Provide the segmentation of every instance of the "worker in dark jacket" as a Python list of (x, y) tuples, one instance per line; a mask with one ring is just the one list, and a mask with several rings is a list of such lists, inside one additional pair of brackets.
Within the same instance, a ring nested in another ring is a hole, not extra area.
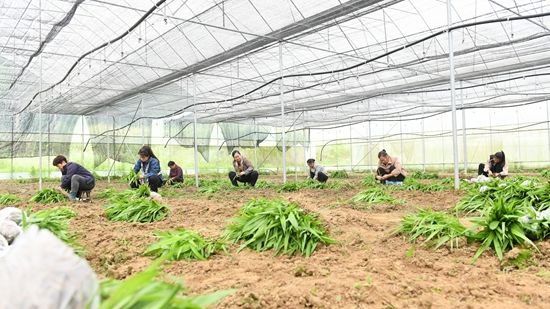
[(53, 159), (53, 166), (56, 166), (62, 173), (61, 184), (60, 186), (62, 190), (69, 191), (69, 196), (71, 200), (80, 199), (82, 191), (91, 191), (95, 186), (95, 178), (92, 173), (78, 163), (72, 162), (67, 162), (67, 158), (63, 155), (59, 155)]
[(169, 177), (166, 181), (167, 184), (182, 183), (183, 181), (183, 172), (181, 168), (173, 161), (168, 161), (168, 166), (170, 169), (169, 173)]

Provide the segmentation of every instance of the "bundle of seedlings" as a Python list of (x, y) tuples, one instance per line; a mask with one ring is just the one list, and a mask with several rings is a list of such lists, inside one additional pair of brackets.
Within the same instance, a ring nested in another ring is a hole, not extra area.
[(290, 256), (297, 252), (308, 257), (313, 253), (319, 242), (327, 244), (337, 244), (326, 233), (325, 229), (317, 218), (316, 214), (306, 213), (294, 203), (290, 203), (281, 199), (268, 200), (264, 198), (248, 201), (239, 212), (239, 216), (228, 220), (232, 224), (226, 227), (224, 234), (227, 239), (234, 243), (244, 241), (237, 251), (239, 251), (246, 247), (256, 251), (263, 251), (274, 249), (273, 257), (280, 252)]
[(122, 191), (119, 193), (114, 192), (109, 198), (113, 200), (117, 200), (136, 199), (150, 197), (151, 193), (150, 188), (146, 185), (141, 185), (136, 189), (130, 189)]
[(67, 201), (67, 199), (65, 195), (57, 190), (52, 188), (45, 188), (43, 189), (38, 191), (35, 195), (30, 198), (29, 202), (46, 203), (54, 203), (58, 202)]
[(22, 213), (23, 230), (26, 230), (30, 225), (35, 224), (41, 229), (47, 229), (64, 242), (71, 246), (77, 251), (83, 246), (76, 242), (75, 239), (77, 235), (69, 231), (69, 226), (70, 220), (76, 216), (75, 211), (69, 207), (57, 207), (43, 210), (32, 213), (31, 214), (32, 206), (31, 206)]
[(256, 188), (273, 188), (277, 187), (276, 185), (268, 183), (267, 181), (263, 180), (258, 180), (255, 185)]
[(487, 183), (470, 186), (467, 193), (463, 199), (455, 205), (455, 211), (460, 212), (470, 213), (478, 211), (482, 211), (489, 201), (493, 201), (500, 197), (507, 203), (521, 208), (525, 210), (531, 207), (539, 211), (549, 207), (550, 205), (550, 184), (540, 185), (540, 181), (531, 179), (517, 178), (510, 178), (505, 181), (499, 180), (493, 180)]
[(438, 179), (439, 177), (437, 173), (431, 173), (419, 171), (415, 171), (408, 177), (415, 179)]
[(360, 192), (347, 201), (350, 203), (367, 203), (374, 204), (383, 203), (398, 204), (406, 202), (402, 199), (395, 199), (380, 186), (372, 187), (367, 189)]
[(97, 194), (95, 194), (95, 198), (106, 198), (106, 199), (114, 197), (116, 194), (116, 190), (113, 188), (109, 188)]
[(170, 309), (180, 308), (193, 309), (199, 309), (208, 307), (217, 303), (226, 296), (235, 292), (235, 289), (217, 291), (212, 293), (195, 296), (185, 296), (188, 292), (181, 279), (164, 274), (161, 272), (163, 268), (161, 264), (171, 257), (172, 252), (169, 252), (153, 262), (148, 268), (134, 275), (122, 282), (114, 279), (105, 279), (100, 282), (101, 305), (98, 309), (111, 309), (115, 308), (120, 309), (143, 308)]
[(196, 232), (191, 230), (186, 230), (181, 228), (176, 231), (168, 232), (162, 232), (158, 231), (154, 234), (159, 240), (148, 248), (144, 253), (144, 255), (151, 255), (155, 257), (158, 257), (169, 252), (173, 252), (173, 255), (171, 255), (170, 260), (186, 260), (188, 263), (191, 260), (206, 260), (217, 250), (222, 250), (226, 251), (225, 245), (223, 241), (209, 239), (205, 239)]
[(125, 178), (123, 178), (129, 185), (136, 184), (134, 185), (139, 185), (140, 183), (139, 178), (139, 174), (132, 170)]
[(527, 212), (525, 207), (520, 203), (513, 204), (506, 201), (506, 192), (500, 190), (495, 199), (488, 199), (486, 202), (487, 205), (481, 209), (481, 216), (469, 219), (475, 224), (467, 229), (472, 232), (469, 236), (469, 241), (476, 241), (481, 242), (481, 245), (471, 261), (472, 263), (489, 247), (493, 248), (497, 254), (499, 260), (503, 260), (503, 252), (512, 249), (516, 244), (523, 245), (526, 243), (538, 250), (534, 243), (527, 237), (524, 225), (519, 219), (525, 216)]
[(330, 178), (348, 178), (348, 175), (346, 171), (344, 170), (337, 170), (339, 171), (335, 171), (330, 174)]
[(550, 178), (550, 170), (545, 170), (541, 172), (539, 176), (539, 177), (544, 178)]
[(431, 207), (426, 210), (417, 207), (417, 213), (412, 213), (402, 219), (399, 227), (392, 232), (392, 234), (400, 233), (404, 236), (408, 236), (408, 241), (414, 244), (409, 253), (411, 255), (418, 240), (422, 240), (421, 244), (428, 246), (435, 246), (434, 250), (436, 250), (445, 243), (449, 243), (451, 250), (454, 246), (458, 246), (458, 240), (465, 235), (466, 227), (462, 225), (457, 217), (451, 216), (444, 212), (434, 212)]
[(23, 201), (17, 196), (12, 194), (6, 193), (4, 194), (0, 194), (0, 204), (3, 205), (8, 205), (18, 203)]
[(161, 204), (154, 200), (144, 197), (133, 199), (118, 197), (110, 200), (110, 204), (104, 206), (107, 217), (110, 221), (120, 221), (135, 222), (148, 223), (160, 220), (168, 214), (168, 206), (164, 204)]
[(373, 174), (367, 174), (363, 179), (361, 183), (361, 186), (370, 186), (378, 184), (378, 182)]
[(280, 188), (276, 191), (279, 193), (284, 191), (285, 192), (289, 192), (298, 191), (301, 187), (300, 183), (296, 181), (292, 181), (294, 182), (290, 182), (282, 184)]

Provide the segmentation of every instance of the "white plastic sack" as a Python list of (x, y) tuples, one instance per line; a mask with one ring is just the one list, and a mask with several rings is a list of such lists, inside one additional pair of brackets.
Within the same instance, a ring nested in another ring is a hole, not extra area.
[(13, 207), (6, 207), (0, 210), (0, 221), (3, 220), (10, 220), (14, 222), (19, 225), (21, 223), (22, 219), (22, 212), (20, 209)]
[(34, 309), (38, 308), (53, 309), (76, 309), (89, 308), (94, 309), (99, 307), (99, 287), (97, 277), (86, 261), (75, 254), (72, 249), (47, 230), (40, 230), (34, 225), (16, 238), (8, 254), (0, 260), (0, 289), (2, 296), (0, 300), (0, 308)]
[(17, 235), (22, 232), (22, 230), (14, 221), (8, 220), (4, 220), (0, 219), (0, 235), (2, 235), (10, 245)]
[(1, 258), (6, 255), (11, 247), (9, 246), (7, 241), (4, 237), (0, 235), (0, 258)]
[(161, 195), (156, 192), (151, 191), (150, 194), (151, 199), (152, 199), (158, 202), (162, 202), (163, 199)]

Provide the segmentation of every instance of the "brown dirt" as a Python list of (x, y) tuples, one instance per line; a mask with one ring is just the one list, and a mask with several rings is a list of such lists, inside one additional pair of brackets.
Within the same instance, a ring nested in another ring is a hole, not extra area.
[[(225, 298), (216, 308), (474, 308), (548, 308), (550, 272), (550, 242), (538, 243), (539, 251), (532, 259), (532, 266), (523, 269), (501, 268), (501, 264), (492, 250), (487, 250), (474, 264), (470, 262), (479, 245), (462, 243), (456, 249), (441, 248), (436, 251), (417, 245), (411, 258), (406, 257), (411, 245), (398, 235), (390, 235), (404, 215), (420, 207), (439, 211), (451, 209), (464, 193), (458, 190), (432, 193), (392, 191), (393, 197), (406, 199), (406, 204), (385, 204), (366, 206), (363, 210), (351, 208), (342, 202), (362, 190), (359, 185), (362, 175), (347, 180), (353, 185), (346, 185), (337, 190), (306, 189), (291, 193), (276, 193), (274, 189), (261, 189), (230, 191), (213, 194), (197, 194), (195, 188), (177, 189), (180, 195), (176, 197), (166, 197), (165, 201), (171, 208), (171, 214), (161, 221), (149, 224), (113, 222), (107, 220), (102, 207), (104, 200), (96, 199), (91, 203), (60, 203), (52, 205), (35, 205), (34, 210), (68, 205), (78, 210), (79, 216), (71, 221), (71, 228), (81, 235), (79, 241), (89, 252), (84, 256), (100, 278), (112, 276), (118, 279), (123, 279), (144, 269), (151, 263), (151, 258), (140, 255), (154, 240), (153, 231), (169, 231), (180, 227), (198, 231), (204, 236), (219, 237), (227, 221), (249, 199), (259, 197), (273, 198), (281, 196), (309, 211), (319, 213), (322, 221), (326, 223), (329, 233), (339, 244), (319, 247), (310, 258), (298, 255), (272, 257), (273, 252), (256, 252), (246, 249), (236, 253), (236, 246), (229, 249), (229, 256), (222, 252), (212, 256), (209, 261), (172, 262), (165, 272), (184, 279), (192, 294), (200, 294), (221, 289), (238, 288), (237, 292)], [(38, 187), (36, 183), (24, 184), (4, 180), (0, 185), (0, 193), (13, 193), (26, 200), (36, 192)], [(124, 183), (100, 181), (94, 191), (98, 193), (111, 186), (119, 190), (127, 189)], [(271, 182), (281, 182), (272, 176), (261, 176)], [(55, 187), (54, 183), (45, 183), (44, 187)], [(18, 207), (26, 208), (29, 203), (24, 203)]]

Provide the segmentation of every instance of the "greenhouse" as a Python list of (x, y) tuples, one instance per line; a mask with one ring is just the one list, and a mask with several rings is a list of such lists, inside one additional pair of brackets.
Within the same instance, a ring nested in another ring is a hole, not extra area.
[[(142, 146), (151, 146), (166, 178), (170, 170), (166, 163), (173, 161), (183, 170), (182, 188), (159, 188), (159, 196), (183, 222), (204, 226), (209, 237), (245, 199), (237, 194), (226, 174), (234, 169), (232, 152), (236, 150), (251, 161), (260, 176), (257, 187), (241, 194), (265, 206), (283, 195), (279, 206), (298, 216), (292, 202), (305, 201), (305, 213), (317, 212), (325, 215), (341, 251), (332, 251), (331, 239), (326, 238), (321, 250), (343, 256), (381, 250), (386, 244), (357, 238), (367, 228), (377, 240), (387, 237), (391, 211), (401, 219), (407, 210), (458, 210), (470, 213), (480, 210), (461, 203), (468, 180), (478, 190), (478, 165), (497, 152), (504, 152), (512, 180), (539, 188), (541, 179), (520, 178), (549, 170), (550, 162), (550, 72), (550, 1), (537, 0), (281, 0), (170, 0), (8, 0), (0, 2), (0, 178), (0, 205), (4, 193), (27, 196), (31, 191), (56, 186), (61, 174), (53, 161), (60, 154), (88, 169), (105, 191), (128, 189), (125, 181), (140, 158)], [(222, 267), (212, 266), (203, 272), (182, 264), (171, 276), (188, 270), (194, 295), (210, 289), (246, 289), (223, 304), (222, 308), (368, 308), (369, 303), (391, 308), (429, 308), (429, 301), (403, 287), (395, 296), (399, 301), (389, 301), (386, 295), (369, 301), (365, 295), (383, 287), (370, 281), (377, 273), (371, 269), (344, 288), (325, 297), (316, 295), (329, 282), (312, 282), (300, 293), (275, 281), (262, 286), (261, 271), (247, 264), (257, 280), (244, 277), (225, 259)], [(116, 234), (116, 246), (85, 257), (99, 276), (123, 279), (145, 268), (124, 262), (145, 259), (130, 243), (147, 244), (151, 237), (169, 237), (168, 228), (183, 227), (160, 205), (154, 221), (164, 221), (157, 230), (151, 226), (130, 229), (133, 240)], [(387, 213), (352, 199), (359, 186), (369, 187), (380, 163), (378, 154), (383, 150), (397, 158), (409, 174), (423, 179), (385, 196), (386, 188), (371, 194), (386, 207)], [(504, 303), (477, 302), (482, 296), (454, 297), (451, 305), (440, 299), (443, 286), (417, 286), (411, 274), (406, 285), (438, 295), (433, 307), (500, 308)], [(316, 261), (310, 273), (298, 260), (291, 267), (262, 256), (262, 268), (294, 274), (286, 282), (318, 276), (326, 278), (324, 261)], [(107, 202), (96, 203), (96, 187), (91, 211), (85, 216), (74, 216), (84, 233), (96, 231), (92, 221), (103, 227), (111, 223)], [(545, 218), (546, 194), (521, 192), (527, 203), (542, 203), (512, 216)], [(310, 157), (327, 169), (328, 183), (300, 187), (310, 171), (306, 162)], [(506, 286), (514, 306), (547, 301), (550, 296), (543, 291), (535, 295)], [(206, 273), (225, 269), (236, 279), (229, 284), (199, 280)], [(436, 253), (423, 249), (424, 260), (414, 262), (463, 276), (462, 271), (429, 261)], [(498, 260), (480, 251), (476, 257), (504, 270), (502, 253), (496, 245)], [(113, 227), (83, 245), (92, 246), (105, 242), (101, 235), (118, 232)], [(489, 195), (507, 186), (488, 182)], [(550, 250), (547, 241), (537, 244), (538, 255)], [(492, 271), (467, 269), (474, 279)], [(407, 264), (392, 254), (394, 271)], [(384, 263), (368, 260), (352, 262), (358, 265), (375, 263), (378, 272)], [(536, 280), (547, 280), (549, 272), (540, 268)], [(188, 213), (193, 202), (206, 210)], [(188, 196), (190, 200), (169, 200), (178, 193)], [(474, 252), (460, 252), (468, 263)], [(352, 270), (344, 267), (336, 272), (354, 275)], [(407, 256), (421, 245), (404, 248)], [(390, 238), (391, 246), (402, 246), (398, 239)], [(213, 215), (212, 223), (201, 216), (206, 213)], [(533, 281), (515, 278), (528, 287)], [(531, 243), (522, 238), (517, 242), (530, 247)], [(126, 258), (122, 245), (134, 255)], [(452, 240), (447, 255), (455, 254)], [(283, 300), (283, 294), (293, 295), (292, 301)], [(349, 183), (335, 179), (349, 176)], [(499, 293), (486, 292), (487, 299)], [(317, 250), (314, 244), (305, 255)], [(115, 225), (124, 232), (128, 226)], [(447, 279), (430, 274), (441, 282)]]
[(102, 173), (114, 175), (130, 168), (120, 163), (133, 163), (142, 144), (153, 145), (164, 160), (175, 159), (191, 174), (223, 170), (230, 166), (232, 149), (243, 149), (260, 167), (280, 173), (305, 170), (305, 159), (313, 157), (334, 169), (372, 171), (381, 148), (400, 157), (409, 169), (445, 171), (473, 169), (491, 153), (504, 149), (514, 169), (547, 167), (550, 156), (549, 112), (547, 106), (548, 47), (547, 7), (544, 1), (436, 1), (289, 1), (281, 3), (270, 1), (158, 1), (134, 1), (123, 4), (100, 1), (7, 1), (2, 5), (1, 63), (2, 77), (1, 165), (4, 178), (13, 178), (32, 167), (46, 169), (51, 158), (62, 152)]

